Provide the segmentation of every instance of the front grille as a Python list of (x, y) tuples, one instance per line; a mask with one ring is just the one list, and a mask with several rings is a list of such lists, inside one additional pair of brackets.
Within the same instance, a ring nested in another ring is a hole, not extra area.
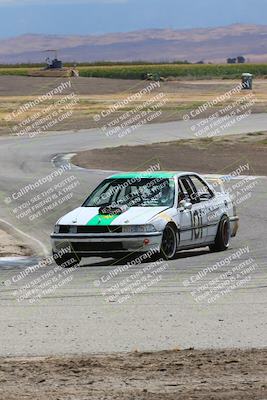
[(121, 226), (78, 226), (77, 229), (77, 233), (121, 233), (122, 231), (122, 230)]
[(103, 252), (107, 251), (118, 250), (123, 250), (122, 243), (116, 242), (112, 243), (98, 242), (91, 243), (85, 242), (71, 242), (71, 246), (73, 250), (73, 251), (82, 252), (96, 251), (98, 252), (103, 251)]
[(59, 231), (59, 233), (79, 233), (83, 234), (90, 233), (122, 233), (122, 227), (113, 225), (111, 226), (79, 226), (71, 225), (73, 226), (67, 225), (61, 225)]

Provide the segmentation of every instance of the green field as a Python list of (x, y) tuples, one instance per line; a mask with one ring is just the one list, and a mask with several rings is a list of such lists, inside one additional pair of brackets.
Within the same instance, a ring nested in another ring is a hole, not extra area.
[[(130, 64), (98, 65), (92, 64), (94, 65), (79, 65), (78, 67), (81, 76), (86, 77), (99, 77), (123, 79), (142, 79), (144, 75), (148, 73), (157, 74), (165, 78), (170, 77), (194, 79), (205, 79), (212, 78), (231, 79), (240, 78), (240, 75), (244, 72), (250, 72), (256, 77), (263, 77), (267, 76), (267, 64), (237, 64), (233, 65), (223, 64), (211, 64), (207, 65), (195, 64), (142, 64), (138, 65)], [(26, 75), (31, 70), (37, 69), (32, 67), (28, 67), (24, 65), (23, 67), (0, 67), (0, 75)]]
[(22, 67), (0, 67), (0, 76), (5, 75), (15, 75), (22, 76), (27, 75), (30, 70), (34, 70), (36, 68)]
[(159, 65), (127, 65), (101, 66), (79, 67), (80, 74), (81, 76), (113, 78), (132, 79), (141, 79), (144, 74), (149, 73), (156, 73), (163, 77), (192, 78), (200, 79), (215, 78), (240, 78), (240, 75), (244, 72), (249, 72), (253, 74), (257, 77), (267, 76), (267, 64), (250, 64), (228, 65), (224, 64), (200, 65), (187, 64), (183, 65), (165, 64)]

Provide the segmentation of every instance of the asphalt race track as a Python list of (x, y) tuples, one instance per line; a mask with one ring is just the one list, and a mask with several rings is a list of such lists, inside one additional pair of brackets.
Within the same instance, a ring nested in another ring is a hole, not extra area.
[[(250, 188), (251, 196), (241, 202), (238, 211), (241, 223), (237, 238), (232, 240), (230, 249), (223, 253), (211, 253), (206, 249), (180, 253), (174, 261), (163, 263), (159, 280), (145, 290), (124, 301), (113, 300), (107, 293), (112, 294), (111, 287), (122, 280), (135, 274), (149, 264), (134, 265), (126, 271), (113, 277), (108, 287), (98, 283), (117, 267), (112, 260), (91, 259), (83, 260), (81, 267), (72, 272), (70, 282), (32, 304), (26, 301), (17, 302), (16, 297), (20, 288), (53, 267), (42, 268), (14, 283), (11, 278), (18, 277), (30, 265), (36, 264), (40, 258), (20, 261), (0, 260), (0, 280), (1, 284), (0, 301), (0, 332), (1, 338), (0, 355), (39, 355), (142, 350), (154, 350), (192, 347), (196, 348), (263, 347), (266, 343), (267, 322), (266, 267), (266, 214), (266, 177), (258, 177), (245, 183), (254, 182)], [(96, 130), (58, 133), (32, 138), (4, 137), (0, 139), (0, 192), (1, 196), (0, 221), (1, 226), (13, 227), (25, 233), (40, 255), (49, 251), (49, 235), (57, 219), (68, 211), (78, 206), (92, 189), (111, 172), (105, 171), (88, 171), (74, 167), (58, 178), (57, 183), (70, 176), (75, 177), (77, 184), (70, 199), (50, 212), (31, 221), (27, 216), (18, 218), (17, 208), (26, 202), (34, 204), (34, 197), (50, 188), (56, 181), (44, 183), (39, 188), (25, 192), (24, 188), (45, 177), (64, 165), (61, 155), (81, 150), (116, 146), (123, 144), (131, 145), (194, 137), (189, 123), (182, 121), (163, 124), (149, 125), (122, 139), (106, 137), (103, 132)], [(232, 269), (245, 262), (255, 267), (245, 275), (250, 277), (245, 285), (241, 285), (213, 302), (197, 302), (190, 292), (194, 292), (190, 279), (204, 269), (220, 263), (220, 268), (203, 276), (200, 281), (202, 286), (224, 274), (223, 280), (227, 281)], [(257, 114), (231, 128), (226, 134), (248, 133), (266, 129), (267, 114)], [(240, 180), (232, 180), (229, 185), (235, 185)], [(12, 199), (12, 193), (16, 193), (17, 200)]]

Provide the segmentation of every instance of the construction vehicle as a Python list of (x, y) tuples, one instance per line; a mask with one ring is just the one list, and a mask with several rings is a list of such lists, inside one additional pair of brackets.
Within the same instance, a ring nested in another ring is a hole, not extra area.
[(49, 56), (45, 59), (47, 65), (43, 68), (38, 70), (30, 71), (27, 76), (42, 77), (71, 77), (71, 76), (75, 77), (79, 76), (79, 72), (76, 68), (76, 66), (72, 67), (64, 67), (62, 61), (58, 59), (57, 52), (57, 50), (44, 50), (45, 53), (49, 52), (53, 52), (55, 57), (51, 59)]

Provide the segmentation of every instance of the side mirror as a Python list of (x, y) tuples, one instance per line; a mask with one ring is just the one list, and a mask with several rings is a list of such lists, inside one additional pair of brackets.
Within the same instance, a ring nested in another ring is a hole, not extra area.
[(181, 208), (181, 211), (187, 210), (191, 210), (192, 208), (192, 203), (188, 201), (184, 200), (181, 200), (179, 204), (179, 208)]

